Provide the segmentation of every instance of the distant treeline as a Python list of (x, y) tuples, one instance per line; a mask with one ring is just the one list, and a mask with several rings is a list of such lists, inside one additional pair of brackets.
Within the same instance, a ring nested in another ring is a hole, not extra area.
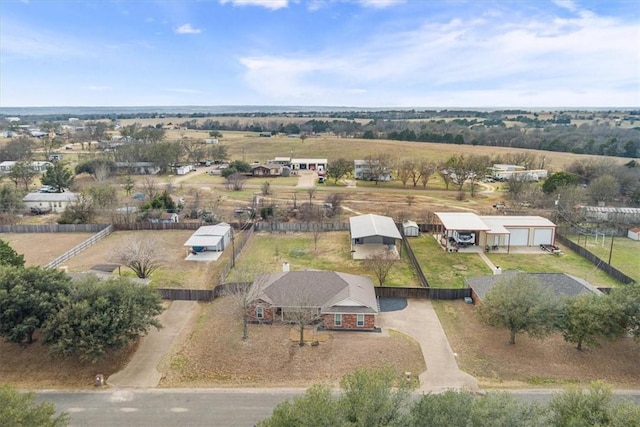
[[(188, 119), (178, 124), (189, 129), (216, 131), (241, 131), (312, 135), (310, 134), (330, 133), (343, 137), (355, 137), (369, 139), (389, 139), (393, 140), (523, 148), (582, 154), (590, 154), (634, 158), (640, 157), (640, 126), (629, 128), (610, 124), (610, 120), (640, 122), (640, 110), (599, 112), (589, 111), (563, 111), (541, 114), (520, 110), (482, 111), (464, 110), (369, 110), (363, 111), (322, 112), (316, 111), (285, 113), (263, 112), (216, 114), (218, 119), (206, 119), (211, 113), (177, 114), (170, 119)], [(128, 113), (107, 115), (91, 114), (74, 116), (83, 120), (164, 119), (165, 115), (158, 113)], [(36, 122), (68, 120), (69, 114), (38, 116)], [(309, 118), (304, 122), (291, 123), (286, 118)], [(507, 122), (519, 122), (519, 126), (507, 126)], [(588, 121), (577, 126), (574, 120)], [(25, 116), (23, 123), (31, 119)]]

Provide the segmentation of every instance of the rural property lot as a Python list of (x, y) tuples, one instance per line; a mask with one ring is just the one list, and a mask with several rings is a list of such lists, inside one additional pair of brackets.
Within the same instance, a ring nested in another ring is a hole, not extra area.
[(475, 306), (466, 304), (461, 301), (432, 301), (440, 319), (452, 349), (458, 356), (458, 362), (461, 369), (475, 376), (483, 388), (544, 387), (554, 387), (572, 383), (587, 385), (590, 381), (600, 380), (622, 389), (640, 388), (640, 367), (638, 363), (640, 351), (640, 342), (628, 337), (612, 342), (603, 340), (600, 348), (590, 349), (581, 352), (575, 349), (575, 345), (564, 341), (560, 333), (543, 340), (532, 339), (525, 334), (517, 335), (515, 345), (508, 344), (509, 332), (505, 329), (494, 328), (481, 323), (476, 314)]
[(249, 340), (242, 341), (242, 324), (237, 307), (231, 301), (231, 297), (224, 297), (211, 303), (201, 304), (201, 313), (193, 323), (192, 329), (183, 334), (182, 340), (157, 368), (164, 374), (160, 387), (307, 387), (316, 382), (324, 382), (335, 386), (342, 376), (358, 368), (391, 365), (401, 375), (407, 371), (417, 375), (425, 370), (424, 360), (418, 344), (411, 338), (398, 333), (389, 335), (371, 332), (330, 332), (329, 339), (316, 346), (306, 345), (302, 348), (290, 337), (292, 327), (281, 325), (249, 325)]

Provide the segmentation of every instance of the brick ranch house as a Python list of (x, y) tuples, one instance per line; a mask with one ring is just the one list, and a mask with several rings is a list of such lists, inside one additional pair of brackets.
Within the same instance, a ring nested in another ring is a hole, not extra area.
[(258, 277), (251, 286), (255, 286), (256, 302), (249, 307), (248, 312), (249, 321), (258, 323), (291, 322), (292, 313), (299, 312), (301, 308), (309, 312), (309, 319), (320, 322), (325, 329), (336, 330), (374, 330), (376, 317), (379, 310), (372, 280), (367, 277), (338, 272), (311, 270), (287, 271)]

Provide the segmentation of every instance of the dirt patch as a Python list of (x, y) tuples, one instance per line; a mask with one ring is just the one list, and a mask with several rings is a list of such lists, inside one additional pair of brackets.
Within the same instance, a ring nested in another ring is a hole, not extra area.
[(543, 340), (533, 339), (524, 334), (516, 336), (516, 345), (508, 344), (509, 335), (506, 329), (492, 328), (479, 322), (474, 306), (466, 304), (461, 301), (433, 301), (453, 351), (457, 353), (461, 369), (477, 377), (481, 387), (512, 387), (553, 386), (571, 383), (587, 384), (592, 381), (602, 380), (618, 388), (640, 388), (640, 367), (638, 363), (640, 352), (640, 342), (635, 342), (630, 338), (624, 338), (613, 342), (603, 341), (602, 347), (580, 352), (575, 349), (575, 345), (565, 342), (560, 333)]
[(330, 338), (316, 346), (307, 345), (301, 347), (291, 339), (291, 327), (287, 325), (249, 325), (249, 340), (242, 341), (242, 325), (235, 308), (223, 298), (211, 303), (201, 305), (201, 312), (188, 336), (159, 366), (163, 376), (160, 387), (305, 387), (316, 382), (324, 382), (335, 385), (342, 376), (358, 368), (391, 365), (400, 373), (407, 372), (421, 372), (425, 370), (424, 361), (418, 344), (409, 337), (399, 334), (384, 335), (379, 333), (357, 332), (326, 332)]
[(27, 266), (42, 266), (91, 237), (94, 233), (0, 233), (0, 239), (8, 242), (13, 249), (18, 253), (24, 255)]

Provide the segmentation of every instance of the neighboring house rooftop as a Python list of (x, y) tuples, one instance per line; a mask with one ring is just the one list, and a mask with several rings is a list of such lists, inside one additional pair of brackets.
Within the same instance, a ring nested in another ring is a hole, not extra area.
[(398, 239), (402, 238), (392, 218), (374, 214), (367, 214), (354, 217), (350, 217), (350, 228), (351, 238), (359, 238), (373, 236), (383, 236)]
[[(535, 278), (542, 286), (551, 290), (556, 297), (564, 297), (580, 295), (581, 294), (594, 293), (601, 294), (598, 290), (587, 282), (583, 280), (564, 273), (524, 273), (531, 277)], [(466, 278), (466, 282), (473, 289), (480, 299), (483, 299), (488, 292), (501, 280), (508, 279), (513, 277), (522, 272), (514, 270), (509, 270), (497, 275), (474, 277)]]
[(71, 202), (76, 200), (76, 194), (71, 192), (55, 193), (45, 193), (35, 192), (33, 193), (29, 193), (23, 198), (23, 202)]
[(378, 314), (378, 307), (373, 282), (367, 277), (338, 272), (311, 270), (300, 270), (266, 275), (258, 279), (262, 289), (260, 298), (272, 305), (278, 307), (320, 307), (322, 313), (361, 313)]

